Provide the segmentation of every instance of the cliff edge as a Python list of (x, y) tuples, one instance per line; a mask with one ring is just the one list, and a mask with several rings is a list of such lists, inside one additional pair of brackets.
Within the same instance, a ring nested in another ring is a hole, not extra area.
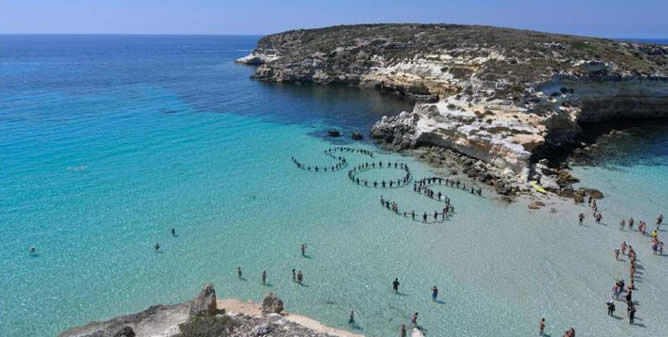
[(265, 81), (348, 85), (375, 88), (408, 97), (416, 102), (413, 111), (384, 118), (373, 126), (371, 135), (394, 151), (424, 146), (439, 146), (479, 160), (491, 175), (490, 184), (502, 179), (507, 182), (526, 185), (527, 180), (545, 178), (548, 188), (560, 188), (545, 172), (552, 172), (543, 159), (574, 144), (584, 123), (626, 119), (664, 118), (668, 116), (668, 46), (656, 45), (483, 26), (436, 24), (369, 24), (290, 31), (263, 37), (254, 52), (237, 62), (259, 65), (253, 78)]

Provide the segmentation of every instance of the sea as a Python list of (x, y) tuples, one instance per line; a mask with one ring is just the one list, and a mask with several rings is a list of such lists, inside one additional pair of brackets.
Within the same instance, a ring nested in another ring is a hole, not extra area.
[[(158, 303), (178, 303), (194, 297), (205, 283), (213, 283), (218, 297), (260, 301), (270, 291), (284, 300), (288, 311), (306, 315), (330, 326), (369, 336), (396, 336), (415, 311), (419, 313), (418, 324), (428, 336), (536, 336), (540, 318), (547, 319), (546, 334), (556, 337), (572, 326), (579, 336), (668, 336), (668, 320), (665, 313), (668, 294), (668, 257), (653, 255), (647, 236), (618, 229), (619, 220), (632, 216), (651, 225), (660, 213), (668, 214), (668, 123), (654, 122), (651, 128), (633, 129), (604, 159), (572, 167), (582, 186), (599, 188), (606, 197), (598, 203), (604, 217), (603, 224), (594, 223), (590, 209), (567, 200), (543, 199), (547, 206), (531, 212), (524, 198), (508, 204), (483, 186), (482, 196), (447, 186), (432, 187), (448, 196), (456, 210), (449, 220), (423, 223), (381, 207), (380, 198), (397, 202), (401, 211), (434, 212), (444, 204), (414, 192), (411, 185), (387, 189), (361, 186), (350, 181), (347, 170), (362, 163), (385, 162), (385, 166), (358, 173), (363, 179), (381, 181), (403, 177), (403, 171), (386, 163), (407, 164), (414, 180), (429, 176), (450, 177), (450, 170), (432, 169), (411, 157), (383, 151), (367, 139), (355, 142), (349, 135), (356, 130), (366, 135), (374, 120), (412, 108), (410, 103), (372, 90), (304, 85), (269, 84), (250, 79), (255, 68), (232, 62), (255, 48), (258, 36), (26, 35), (0, 35), (0, 337), (54, 337), (67, 328), (138, 311)], [(634, 299), (638, 304), (636, 325), (628, 325), (622, 301), (615, 317), (607, 317), (605, 304), (616, 279), (628, 279), (628, 262), (615, 260), (613, 251), (624, 240), (638, 251), (639, 273)], [(298, 169), (292, 158), (311, 166), (330, 167), (339, 161), (324, 154), (325, 150), (340, 147), (363, 149), (374, 153), (334, 152), (350, 165), (343, 171)], [(301, 285), (292, 281), (291, 269), (301, 270), (305, 278)], [(355, 311), (356, 326), (347, 325), (349, 311)], [(343, 137), (329, 138), (329, 129), (341, 130)], [(580, 211), (588, 215), (583, 226), (576, 222)], [(433, 285), (441, 290), (435, 302), (430, 295)], [(398, 294), (391, 291), (394, 278), (401, 282)], [(267, 284), (261, 284), (261, 272), (267, 271)], [(300, 244), (307, 244), (305, 257), (301, 255)]]

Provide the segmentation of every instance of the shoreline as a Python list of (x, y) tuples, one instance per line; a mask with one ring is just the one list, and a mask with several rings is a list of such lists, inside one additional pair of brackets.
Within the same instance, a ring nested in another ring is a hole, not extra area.
[[(306, 316), (286, 311), (284, 311), (281, 315), (283, 319), (297, 324), (312, 330), (337, 337), (365, 337), (364, 335), (356, 334), (348, 331), (330, 327), (321, 322)], [(258, 318), (262, 317), (262, 305), (254, 302), (255, 301), (245, 301), (233, 298), (225, 298), (223, 299), (217, 299), (217, 305), (218, 309), (224, 309), (227, 315), (241, 314), (252, 317)]]

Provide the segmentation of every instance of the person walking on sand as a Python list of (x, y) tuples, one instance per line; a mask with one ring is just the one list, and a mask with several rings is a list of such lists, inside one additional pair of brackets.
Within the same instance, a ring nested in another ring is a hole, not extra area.
[(262, 272), (262, 284), (265, 285), (266, 285), (266, 281), (267, 275), (266, 270)]
[(437, 301), (438, 293), (438, 288), (435, 286), (433, 286), (432, 289), (432, 299), (433, 301)]
[(545, 322), (545, 318), (543, 318), (540, 320), (539, 327), (539, 336), (544, 336)]
[(349, 325), (354, 326), (355, 322), (354, 315), (354, 311), (351, 311), (349, 317), (348, 323)]
[(242, 271), (239, 265), (237, 269), (238, 278), (241, 279), (242, 279)]
[(404, 337), (408, 336), (405, 334), (407, 333), (406, 330), (405, 324), (402, 324), (400, 330), (400, 337)]
[(395, 279), (392, 284), (394, 293), (397, 294), (399, 290), (400, 282), (399, 284), (398, 278), (395, 278)]

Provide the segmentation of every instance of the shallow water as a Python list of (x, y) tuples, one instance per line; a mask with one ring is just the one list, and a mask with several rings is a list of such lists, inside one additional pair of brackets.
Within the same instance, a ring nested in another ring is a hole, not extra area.
[[(409, 322), (411, 312), (419, 312), (420, 324), (430, 336), (524, 336), (536, 333), (539, 317), (547, 317), (549, 334), (556, 337), (572, 325), (580, 335), (633, 336), (660, 336), (668, 327), (660, 299), (668, 296), (666, 258), (653, 256), (645, 249), (637, 249), (646, 274), (635, 297), (641, 303), (638, 314), (644, 327), (606, 318), (604, 305), (615, 277), (626, 275), (625, 265), (612, 259), (612, 249), (624, 238), (641, 248), (645, 242), (635, 233), (620, 233), (615, 226), (579, 225), (574, 220), (581, 210), (557, 203), (558, 213), (549, 213), (549, 207), (529, 214), (524, 200), (510, 206), (489, 197), (481, 198), (451, 188), (434, 187), (451, 197), (457, 214), (445, 223), (423, 224), (396, 215), (380, 207), (379, 196), (397, 201), (402, 209), (437, 210), (442, 204), (414, 193), (411, 187), (384, 190), (352, 185), (346, 171), (315, 173), (296, 169), (289, 157), (312, 163), (334, 163), (321, 151), (348, 141), (326, 139), (326, 129), (365, 130), (381, 115), (395, 113), (411, 106), (374, 92), (337, 88), (268, 85), (247, 79), (254, 69), (230, 62), (254, 47), (255, 37), (35, 36), (1, 36), (4, 53), (0, 58), (0, 228), (2, 237), (0, 251), (0, 336), (53, 336), (68, 327), (143, 309), (152, 304), (179, 302), (193, 297), (204, 283), (213, 282), (220, 297), (260, 300), (270, 290), (285, 300), (288, 310), (310, 316), (331, 326), (345, 328), (349, 311), (356, 310), (357, 332), (373, 337), (397, 335), (400, 324)], [(607, 220), (634, 211), (638, 218), (650, 219), (662, 210), (668, 174), (664, 165), (616, 170), (575, 168), (591, 185), (611, 194), (601, 203)], [(430, 169), (408, 157), (376, 152), (375, 160), (409, 163), (415, 178), (435, 174)], [(400, 170), (378, 169), (363, 173), (369, 179), (400, 178)], [(306, 278), (302, 287), (291, 281), (291, 268), (302, 270)], [(391, 294), (391, 281), (399, 276), (401, 295)], [(439, 286), (441, 303), (431, 302), (430, 289)], [(346, 155), (350, 163), (369, 161), (364, 155)], [(307, 258), (300, 257), (299, 244), (308, 243)], [(269, 286), (259, 284), (262, 271), (267, 270)], [(379, 151), (366, 142), (349, 146)], [(245, 279), (237, 279), (236, 267), (241, 265)], [(30, 246), (37, 247), (38, 257), (27, 254)], [(154, 243), (160, 242), (161, 253), (153, 252)]]

